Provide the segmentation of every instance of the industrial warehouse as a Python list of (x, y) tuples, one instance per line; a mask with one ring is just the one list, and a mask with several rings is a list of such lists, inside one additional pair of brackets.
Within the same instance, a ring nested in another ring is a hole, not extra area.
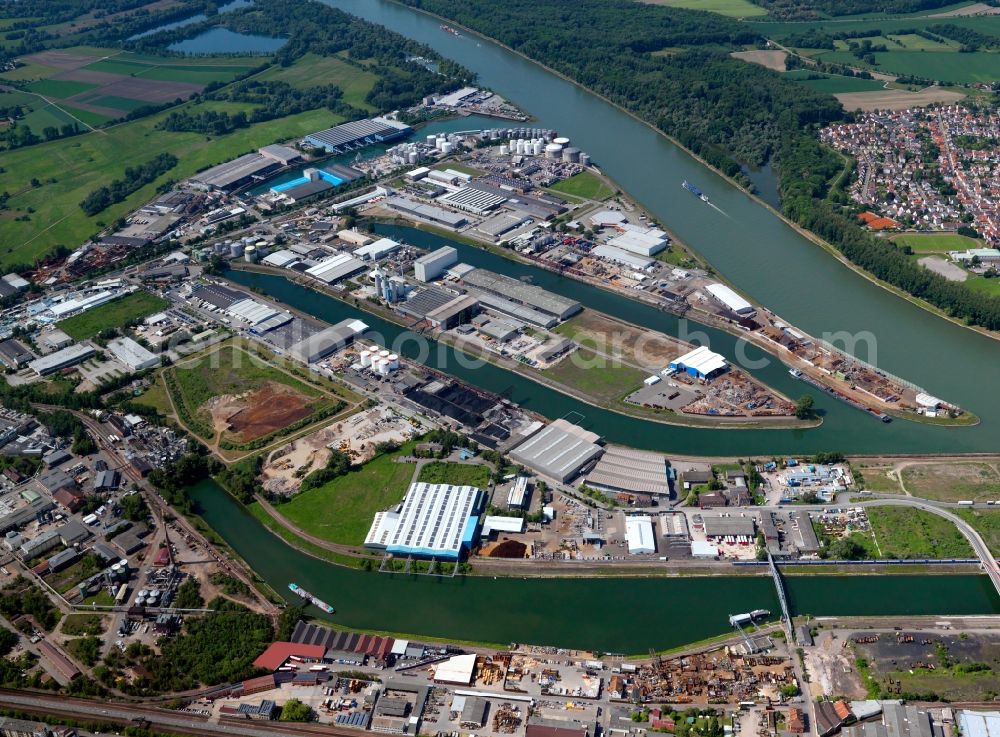
[(479, 513), (483, 500), (483, 492), (476, 487), (445, 484), (413, 483), (410, 487), (399, 511), (377, 513), (365, 541), (365, 547), (380, 549), (397, 556), (413, 556), (456, 561), (474, 545), (479, 522)]
[(564, 483), (578, 475), (581, 469), (603, 452), (602, 446), (598, 445), (599, 436), (563, 419), (558, 419), (533, 434), (526, 440), (512, 449), (510, 453), (511, 459), (543, 475)]
[(635, 492), (669, 497), (671, 490), (666, 457), (657, 454), (616, 446), (609, 446), (593, 469), (587, 474), (586, 485), (602, 490), (613, 492)]
[(330, 153), (337, 154), (374, 144), (392, 141), (409, 135), (412, 131), (412, 127), (383, 116), (346, 123), (306, 136), (304, 140), (309, 144)]

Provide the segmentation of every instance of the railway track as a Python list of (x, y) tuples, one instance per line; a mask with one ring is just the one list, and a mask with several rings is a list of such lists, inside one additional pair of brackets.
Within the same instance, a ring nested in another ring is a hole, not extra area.
[(147, 722), (150, 729), (165, 729), (174, 734), (190, 735), (194, 737), (218, 737), (222, 735), (235, 735), (239, 737), (299, 737), (317, 735), (332, 737), (358, 737), (360, 731), (335, 725), (278, 723), (274, 722), (233, 721), (213, 722), (204, 716), (146, 706), (111, 702), (104, 703), (78, 698), (70, 698), (39, 692), (9, 689), (0, 689), (0, 707), (36, 715), (42, 718), (61, 717), (79, 722), (106, 723), (132, 727), (141, 722)]

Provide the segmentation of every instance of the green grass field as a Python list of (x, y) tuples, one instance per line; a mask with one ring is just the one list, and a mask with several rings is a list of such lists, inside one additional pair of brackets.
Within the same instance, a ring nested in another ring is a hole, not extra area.
[(804, 74), (793, 76), (797, 72), (788, 72), (786, 75), (803, 85), (817, 91), (832, 94), (854, 92), (861, 92), (884, 89), (884, 82), (837, 75), (825, 75), (820, 79), (806, 79), (810, 72)]
[(106, 623), (102, 614), (92, 613), (74, 613), (66, 616), (63, 620), (61, 630), (64, 634), (72, 636), (98, 636), (104, 633), (106, 629)]
[[(13, 263), (30, 263), (60, 244), (75, 247), (101, 228), (100, 223), (110, 223), (153, 197), (157, 186), (167, 178), (181, 179), (203, 169), (268, 144), (289, 139), (342, 122), (341, 118), (321, 109), (266, 122), (219, 137), (208, 137), (195, 133), (158, 131), (156, 125), (167, 112), (97, 132), (4, 153), (3, 170), (0, 174), (0, 191), (10, 191), (9, 209), (0, 212), (0, 229), (3, 233), (0, 268)], [(163, 151), (176, 155), (180, 164), (167, 174), (94, 217), (85, 216), (78, 204), (93, 190), (120, 176), (130, 162), (147, 160)], [(187, 103), (198, 110), (215, 109), (211, 103)], [(29, 207), (35, 208), (26, 221), (16, 221)], [(34, 189), (28, 184), (33, 177), (45, 183)]]
[(86, 110), (64, 103), (60, 105), (68, 114), (94, 128), (101, 126), (113, 120), (113, 118), (92, 111)]
[(963, 500), (986, 501), (1000, 498), (1000, 473), (993, 464), (976, 462), (960, 463), (951, 462), (947, 463), (910, 465), (902, 470), (902, 479), (906, 490), (914, 496), (934, 500), (955, 502)]
[[(975, 30), (981, 33), (1000, 37), (1000, 15), (985, 15), (987, 16), (938, 18), (906, 16), (882, 17), (875, 19), (859, 17), (848, 18), (842, 17), (825, 21), (810, 21), (805, 23), (796, 21), (784, 21), (768, 19), (754, 19), (752, 28), (762, 35), (780, 40), (790, 34), (800, 32), (807, 28), (815, 28), (821, 30), (853, 32), (858, 31), (869, 31), (877, 27), (882, 34), (897, 34), (901, 31), (916, 28), (925, 28), (931, 25), (946, 23)], [(937, 13), (944, 9), (938, 9), (929, 13)]]
[(120, 110), (125, 113), (130, 112), (142, 107), (157, 104), (147, 101), (111, 95), (100, 95), (102, 96), (90, 97), (80, 101), (92, 105)]
[(435, 462), (424, 465), (421, 469), (417, 481), (436, 484), (466, 485), (484, 489), (488, 488), (490, 476), (490, 468), (482, 464)]
[(555, 191), (587, 199), (602, 201), (614, 196), (614, 191), (595, 175), (589, 172), (585, 171), (557, 183), (550, 188)]
[(45, 65), (28, 63), (15, 69), (0, 73), (0, 80), (21, 81), (44, 79), (59, 72), (56, 68)]
[(899, 558), (904, 559), (929, 558), (974, 557), (971, 547), (953, 523), (932, 513), (917, 509), (901, 507), (873, 507), (868, 510), (869, 520), (883, 558)]
[(940, 253), (952, 251), (958, 251), (981, 247), (982, 243), (975, 239), (952, 233), (934, 233), (924, 234), (908, 233), (897, 236), (892, 239), (897, 245), (908, 246), (916, 253)]
[(969, 523), (981, 536), (994, 556), (1000, 556), (1000, 510), (956, 509), (955, 512)]
[(155, 408), (162, 416), (168, 416), (171, 412), (169, 396), (162, 380), (157, 379), (138, 397), (133, 400), (136, 403)]
[(77, 340), (84, 340), (90, 338), (107, 329), (121, 327), (131, 321), (149, 316), (169, 306), (169, 302), (162, 298), (143, 291), (139, 291), (66, 319), (57, 323), (58, 327)]
[[(991, 82), (1000, 78), (1000, 52), (990, 52), (982, 51), (970, 53), (944, 52), (924, 52), (900, 50), (892, 50), (885, 52), (875, 52), (876, 66), (871, 68), (881, 72), (913, 76), (953, 83)], [(823, 61), (861, 67), (868, 66), (846, 51), (829, 51), (815, 57)]]
[(890, 42), (887, 47), (892, 49), (897, 47), (897, 43), (907, 50), (914, 51), (953, 51), (959, 48), (960, 44), (953, 42), (941, 42), (934, 40), (925, 38), (916, 34), (891, 34), (886, 37)]
[(744, 18), (766, 16), (768, 12), (760, 6), (746, 0), (642, 0), (652, 4), (711, 12), (731, 17)]
[(1000, 278), (986, 278), (979, 276), (972, 276), (963, 283), (968, 288), (990, 296), (1000, 295)]
[(591, 350), (583, 347), (543, 372), (546, 377), (583, 393), (600, 403), (606, 404), (619, 402), (628, 394), (640, 387), (648, 373), (630, 366), (618, 366), (602, 365), (610, 362), (600, 357)]
[(394, 458), (412, 453), (413, 445), (408, 444), (395, 453), (379, 456), (346, 475), (337, 478), (320, 487), (301, 493), (288, 502), (277, 507), (278, 512), (306, 533), (333, 542), (345, 544), (363, 544), (375, 513), (397, 504), (403, 499), (411, 481), (416, 466), (412, 463), (398, 463)]
[(288, 67), (274, 67), (261, 75), (257, 79), (283, 81), (298, 89), (305, 89), (324, 84), (335, 84), (344, 91), (344, 101), (358, 108), (372, 110), (374, 109), (364, 100), (379, 78), (374, 73), (351, 65), (338, 56), (330, 56), (322, 57), (311, 53), (305, 55)]
[(28, 86), (28, 90), (48, 97), (63, 98), (69, 97), (84, 92), (99, 86), (95, 84), (66, 80), (43, 79), (33, 83)]

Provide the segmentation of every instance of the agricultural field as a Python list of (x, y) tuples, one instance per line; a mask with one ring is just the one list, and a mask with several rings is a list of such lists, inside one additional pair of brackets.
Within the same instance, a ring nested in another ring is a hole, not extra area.
[(341, 476), (334, 479), (319, 487), (300, 493), (290, 501), (276, 507), (279, 513), (306, 533), (332, 542), (355, 545), (363, 543), (375, 513), (397, 504), (402, 500), (412, 480), (416, 464), (396, 460), (410, 454), (414, 448), (412, 443), (391, 454), (381, 455)]
[(952, 251), (961, 251), (981, 247), (982, 243), (975, 239), (953, 233), (907, 233), (896, 236), (892, 239), (895, 244), (901, 246), (909, 246), (914, 253), (946, 253)]
[(217, 441), (223, 447), (239, 450), (247, 444), (257, 447), (262, 442), (340, 411), (346, 405), (342, 400), (302, 381), (233, 344), (229, 344), (169, 368), (163, 374), (170, 397), (180, 419), (190, 430), (208, 441)]
[(731, 56), (751, 63), (755, 63), (775, 71), (784, 72), (786, 68), (787, 51), (779, 50), (752, 49), (738, 52), (732, 52)]
[(952, 522), (942, 517), (922, 510), (904, 507), (873, 507), (868, 510), (868, 516), (881, 559), (969, 558), (974, 556), (969, 543)]
[(344, 101), (355, 107), (375, 111), (364, 99), (371, 90), (379, 78), (376, 74), (348, 63), (340, 56), (328, 56), (324, 57), (310, 53), (305, 55), (287, 67), (273, 67), (260, 75), (257, 79), (283, 81), (298, 89), (307, 89), (322, 84), (334, 84), (344, 91)]
[(882, 90), (886, 83), (882, 81), (838, 75), (822, 74), (805, 70), (794, 70), (786, 73), (786, 77), (814, 90), (831, 94), (861, 92)]
[(490, 468), (486, 465), (475, 463), (460, 463), (434, 462), (423, 465), (416, 481), (437, 484), (467, 485), (476, 487), (484, 490), (489, 486)]
[(970, 53), (946, 52), (924, 52), (901, 50), (891, 50), (884, 52), (874, 52), (875, 66), (869, 66), (847, 51), (828, 51), (815, 56), (818, 60), (869, 69), (887, 74), (908, 75), (950, 83), (995, 82), (1000, 64), (1000, 52), (979, 51)]
[(44, 51), (19, 59), (26, 65), (0, 75), (0, 82), (7, 80), (28, 83), (25, 89), (55, 102), (76, 117), (92, 126), (120, 118), (141, 107), (160, 105), (186, 99), (212, 82), (227, 82), (267, 61), (259, 58), (214, 58), (198, 59), (148, 56), (112, 49), (95, 49), (83, 47)]
[(590, 172), (585, 171), (557, 183), (550, 188), (554, 191), (591, 200), (606, 200), (614, 195), (614, 191), (599, 178)]
[(83, 340), (91, 338), (105, 330), (121, 327), (135, 320), (141, 319), (164, 309), (170, 305), (168, 301), (158, 296), (142, 291), (138, 291), (59, 322), (58, 327), (76, 340)]
[[(4, 232), (3, 247), (0, 251), (0, 268), (17, 263), (30, 263), (46, 254), (57, 245), (77, 246), (105, 224), (110, 223), (152, 198), (158, 185), (167, 179), (183, 179), (208, 166), (217, 164), (262, 146), (296, 137), (344, 121), (323, 108), (265, 122), (218, 137), (186, 132), (156, 131), (156, 125), (168, 112), (116, 126), (105, 131), (72, 137), (4, 153), (4, 165), (0, 175), (0, 190), (11, 193), (7, 210), (0, 212), (0, 230)], [(180, 162), (174, 169), (96, 216), (88, 217), (78, 205), (90, 192), (121, 176), (128, 162), (145, 161), (165, 151), (174, 154)], [(208, 102), (186, 103), (198, 110), (216, 109), (216, 103)], [(30, 181), (37, 178), (42, 186), (30, 187)]]
[(689, 9), (706, 11), (737, 18), (743, 18), (758, 17), (767, 15), (767, 10), (747, 0), (641, 0), (650, 4)]
[(974, 462), (958, 463), (918, 464), (908, 466), (901, 471), (903, 485), (908, 493), (917, 497), (952, 502), (964, 500), (985, 501), (1000, 499), (1000, 472), (995, 464), (982, 462)]

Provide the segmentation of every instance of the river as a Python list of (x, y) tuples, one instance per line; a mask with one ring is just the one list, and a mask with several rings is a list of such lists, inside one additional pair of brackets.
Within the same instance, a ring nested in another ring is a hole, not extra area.
[[(761, 607), (777, 613), (780, 609), (770, 576), (651, 578), (509, 578), (408, 576), (359, 571), (325, 563), (295, 550), (264, 529), (257, 520), (214, 482), (206, 481), (189, 490), (203, 517), (279, 594), (291, 598), (286, 585), (292, 580), (331, 604), (337, 611), (330, 619), (341, 626), (397, 633), (501, 644), (520, 642), (635, 654), (675, 647), (727, 632), (729, 615)], [(787, 576), (789, 601), (794, 613), (820, 615), (939, 615), (1000, 613), (1000, 601), (985, 575), (880, 575), (876, 576)]]
[[(1000, 359), (1000, 343), (940, 319), (859, 277), (762, 206), (657, 133), (601, 99), (488, 40), (469, 35), (456, 36), (441, 31), (437, 20), (386, 0), (322, 0), (329, 4), (425, 43), (476, 72), (482, 82), (539, 118), (539, 126), (555, 128), (592, 156), (597, 164), (736, 286), (805, 331), (819, 337), (847, 333), (864, 341), (856, 355), (977, 413), (983, 421), (974, 428), (935, 428), (897, 421), (887, 428), (865, 428), (862, 419), (824, 431), (831, 440), (842, 433), (860, 431), (862, 438), (850, 437), (832, 447), (869, 445), (867, 451), (926, 452), (992, 451), (1000, 447), (1000, 392), (995, 391), (994, 372), (986, 369)], [(706, 192), (723, 213), (694, 201), (679, 185), (686, 178)]]

